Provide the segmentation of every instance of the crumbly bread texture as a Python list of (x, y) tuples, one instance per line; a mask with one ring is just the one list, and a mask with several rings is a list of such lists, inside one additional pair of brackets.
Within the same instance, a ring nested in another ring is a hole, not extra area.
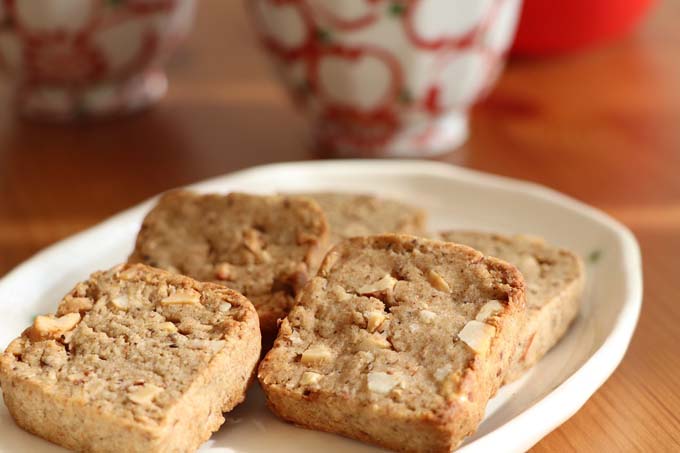
[(317, 202), (326, 215), (330, 230), (330, 238), (329, 245), (333, 245), (347, 238), (374, 235), (386, 233), (422, 235), (425, 229), (426, 215), (425, 211), (402, 202), (363, 194), (321, 192), (299, 194), (311, 198)]
[(326, 256), (317, 276), (307, 284), (287, 318), (283, 320), (275, 345), (259, 366), (258, 377), (270, 407), (278, 416), (301, 426), (340, 434), (400, 451), (448, 452), (475, 431), (483, 416), (488, 399), (497, 391), (511, 362), (524, 316), (524, 282), (516, 268), (495, 258), (487, 258), (469, 247), (403, 235), (383, 235), (346, 240), (339, 244)]
[(141, 265), (124, 265), (105, 272), (95, 273), (86, 281), (77, 285), (61, 302), (55, 315), (37, 316), (34, 323), (9, 345), (0, 358), (0, 381), (6, 405), (19, 426), (50, 441), (73, 450), (93, 452), (188, 452), (196, 450), (224, 421), (223, 413), (242, 402), (259, 358), (261, 340), (256, 311), (250, 302), (239, 293), (219, 285), (197, 282), (189, 278)]
[(276, 333), (278, 319), (284, 317), (294, 301), (295, 294), (309, 278), (310, 269), (316, 269), (326, 246), (328, 229), (324, 214), (315, 202), (305, 198), (282, 196), (262, 196), (237, 193), (200, 195), (186, 191), (174, 191), (165, 194), (146, 217), (137, 238), (135, 249), (128, 260), (177, 272), (199, 280), (219, 283), (241, 292), (254, 304), (260, 317), (260, 323), (263, 334), (271, 335)]
[(450, 231), (440, 234), (441, 239), (470, 246), (487, 255), (494, 256), (513, 264), (522, 272), (526, 283), (527, 317), (526, 324), (519, 341), (519, 352), (517, 362), (511, 369), (506, 377), (506, 383), (516, 380), (529, 368), (539, 361), (564, 334), (578, 313), (584, 287), (585, 277), (584, 267), (581, 259), (570, 251), (547, 244), (543, 239), (530, 236), (505, 236), (491, 233)]

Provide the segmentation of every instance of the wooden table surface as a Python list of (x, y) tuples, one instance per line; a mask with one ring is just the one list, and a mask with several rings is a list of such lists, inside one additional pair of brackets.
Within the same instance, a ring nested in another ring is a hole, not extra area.
[[(636, 334), (621, 366), (581, 411), (534, 447), (535, 452), (593, 451), (680, 451), (680, 25), (680, 2), (669, 0), (660, 4), (635, 35), (605, 47), (563, 57), (512, 61), (491, 96), (473, 111), (471, 140), (462, 148), (441, 159), (451, 163), (548, 185), (608, 212), (633, 229), (642, 247), (645, 277), (644, 304)], [(165, 189), (257, 164), (316, 157), (305, 145), (305, 123), (295, 114), (279, 86), (271, 79), (268, 65), (248, 27), (241, 1), (201, 0), (195, 33), (170, 66), (171, 88), (167, 98), (153, 110), (132, 117), (82, 126), (35, 125), (14, 119), (8, 105), (10, 89), (3, 83), (0, 91), (0, 276), (48, 244), (92, 225), (121, 210)]]

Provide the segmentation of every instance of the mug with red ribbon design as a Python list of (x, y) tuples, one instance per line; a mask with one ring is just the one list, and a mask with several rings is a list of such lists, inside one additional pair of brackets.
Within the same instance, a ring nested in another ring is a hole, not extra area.
[(155, 102), (163, 96), (167, 87), (167, 79), (162, 66), (176, 46), (188, 33), (194, 17), (195, 0), (0, 0), (0, 63), (14, 83), (15, 100), (21, 114), (42, 119), (60, 121), (95, 116), (118, 114), (140, 109)]
[(256, 29), (280, 76), (296, 103), (310, 119), (316, 145), (331, 154), (343, 156), (386, 157), (437, 155), (455, 149), (468, 138), (468, 108), (492, 86), (499, 73), (514, 34), (522, 0), (247, 0)]

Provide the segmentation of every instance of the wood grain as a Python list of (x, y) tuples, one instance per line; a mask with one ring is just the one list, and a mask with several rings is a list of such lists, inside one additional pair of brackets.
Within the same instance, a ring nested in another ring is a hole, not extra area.
[[(464, 147), (440, 159), (455, 164), (545, 184), (600, 208), (629, 225), (641, 242), (645, 272), (644, 305), (636, 335), (620, 368), (576, 415), (533, 448), (534, 452), (680, 451), (680, 300), (680, 57), (680, 1), (663, 1), (635, 35), (618, 42), (577, 54), (551, 58), (512, 61), (491, 96), (473, 110), (471, 138)], [(0, 86), (0, 273), (4, 273), (46, 245), (92, 225), (121, 210), (165, 189), (257, 164), (316, 157), (306, 146), (306, 124), (292, 109), (273, 78), (250, 30), (240, 1), (202, 0), (195, 33), (170, 66), (171, 90), (159, 107), (132, 117), (83, 125), (63, 126), (27, 123), (14, 118), (8, 106), (11, 89), (6, 82)]]

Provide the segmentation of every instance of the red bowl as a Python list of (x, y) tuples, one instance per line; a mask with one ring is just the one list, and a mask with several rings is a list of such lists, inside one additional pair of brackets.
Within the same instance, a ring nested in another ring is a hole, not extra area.
[(637, 23), (654, 2), (654, 0), (524, 0), (523, 9), (515, 41), (512, 48), (512, 53), (522, 55), (543, 55), (566, 52), (620, 37), (629, 32)]

